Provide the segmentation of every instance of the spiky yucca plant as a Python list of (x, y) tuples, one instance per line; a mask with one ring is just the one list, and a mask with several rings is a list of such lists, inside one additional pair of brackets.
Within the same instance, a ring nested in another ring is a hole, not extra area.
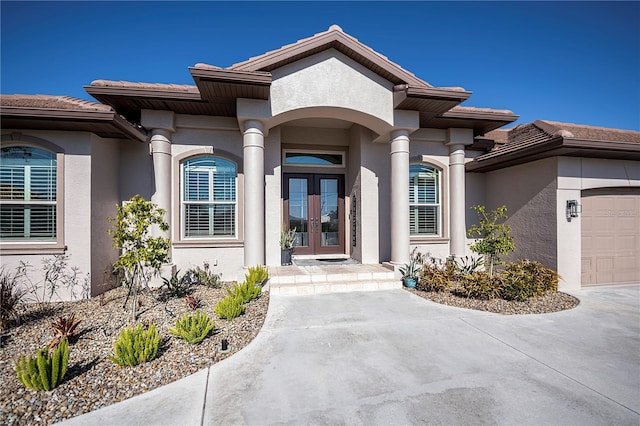
[(206, 314), (199, 310), (198, 309), (194, 315), (190, 315), (187, 313), (180, 319), (176, 320), (175, 327), (168, 328), (170, 333), (185, 340), (189, 343), (193, 344), (200, 343), (215, 327), (215, 323)]
[(222, 300), (217, 303), (215, 307), (215, 312), (218, 317), (222, 319), (232, 320), (240, 315), (244, 312), (244, 305), (243, 300), (237, 297), (232, 295), (228, 295)]
[(49, 342), (48, 348), (51, 349), (58, 345), (61, 340), (66, 337), (70, 343), (77, 336), (75, 331), (81, 320), (77, 319), (75, 313), (68, 317), (60, 316), (57, 320), (52, 322), (51, 325), (54, 332), (54, 336), (50, 343)]
[(135, 327), (127, 327), (121, 331), (114, 345), (114, 354), (108, 354), (109, 358), (117, 364), (125, 366), (134, 366), (144, 362), (151, 361), (156, 357), (160, 344), (160, 337), (154, 324), (150, 324), (146, 331), (141, 324)]
[(59, 385), (62, 381), (67, 371), (69, 355), (69, 347), (67, 338), (63, 337), (51, 355), (49, 349), (45, 347), (37, 351), (36, 358), (28, 357), (22, 354), (15, 364), (15, 368), (18, 378), (28, 389), (49, 391)]

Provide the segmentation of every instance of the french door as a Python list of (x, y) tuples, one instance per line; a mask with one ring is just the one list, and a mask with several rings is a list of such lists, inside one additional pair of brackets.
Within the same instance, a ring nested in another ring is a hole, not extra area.
[(344, 244), (344, 176), (329, 174), (304, 174), (293, 173), (284, 175), (283, 195), (284, 207), (284, 220), (289, 229), (296, 229), (295, 254), (309, 255), (320, 254), (343, 254), (345, 249)]

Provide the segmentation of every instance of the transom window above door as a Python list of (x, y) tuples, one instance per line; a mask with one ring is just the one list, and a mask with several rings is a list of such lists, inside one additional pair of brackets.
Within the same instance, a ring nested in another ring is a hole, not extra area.
[(283, 154), (283, 162), (285, 165), (296, 166), (309, 166), (332, 167), (344, 167), (345, 164), (343, 152), (324, 151), (309, 151), (285, 150)]

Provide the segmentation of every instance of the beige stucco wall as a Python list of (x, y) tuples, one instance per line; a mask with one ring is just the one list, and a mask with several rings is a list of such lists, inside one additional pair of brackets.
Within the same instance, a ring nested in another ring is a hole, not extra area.
[(117, 206), (120, 202), (118, 187), (119, 175), (119, 141), (103, 139), (95, 135), (91, 135), (91, 259), (92, 297), (115, 285), (111, 272), (113, 263), (118, 259), (118, 251), (113, 248), (112, 238), (107, 231), (114, 226), (106, 220), (117, 215)]
[(486, 205), (488, 212), (503, 205), (507, 205), (507, 213), (509, 217), (505, 223), (511, 227), (516, 249), (511, 255), (504, 257), (508, 260), (525, 259), (535, 260), (550, 268), (557, 269), (556, 231), (557, 225), (555, 220), (556, 200), (556, 158), (550, 158), (486, 173)]
[(351, 110), (359, 113), (353, 120), (371, 128), (376, 126), (375, 122), (393, 123), (393, 97), (392, 92), (393, 84), (334, 49), (330, 49), (284, 66), (272, 71), (273, 81), (271, 86), (270, 103), (272, 116), (296, 117), (296, 111), (304, 111), (309, 108), (319, 108), (343, 110)]
[[(92, 230), (91, 223), (91, 137), (90, 133), (51, 131), (34, 131), (20, 130), (16, 131), (27, 137), (33, 137), (42, 139), (61, 147), (64, 151), (64, 243), (67, 248), (66, 253), (69, 257), (68, 266), (78, 268), (79, 274), (78, 278), (79, 284), (71, 292), (59, 287), (58, 294), (61, 300), (70, 300), (73, 292), (79, 298), (82, 294), (82, 285), (85, 278), (89, 279), (92, 270), (91, 263), (91, 244)], [(0, 260), (5, 268), (12, 270), (18, 266), (21, 261), (29, 263), (33, 268), (28, 276), (32, 283), (39, 285), (43, 282), (42, 260), (50, 255), (44, 254), (36, 255), (3, 255)], [(4, 129), (3, 134), (13, 132), (9, 129)]]
[[(235, 280), (242, 276), (243, 258), (243, 248), (241, 244), (233, 243), (227, 244), (222, 240), (211, 243), (196, 239), (179, 241), (181, 213), (180, 198), (180, 190), (179, 159), (185, 155), (203, 153), (207, 150), (237, 163), (238, 176), (236, 196), (238, 205), (237, 214), (237, 234), (242, 239), (242, 190), (243, 174), (242, 153), (243, 147), (242, 136), (236, 120), (231, 118), (176, 115), (175, 124), (175, 132), (171, 134), (171, 151), (173, 159), (172, 172), (172, 199), (173, 213), (171, 218), (172, 262), (182, 274), (192, 267), (203, 267), (203, 263), (207, 262), (215, 273), (220, 273), (223, 280)], [(189, 245), (189, 240), (201, 243)]]
[(561, 288), (569, 290), (581, 288), (581, 217), (574, 218), (570, 221), (566, 219), (566, 200), (581, 200), (581, 192), (586, 189), (620, 187), (640, 187), (640, 162), (636, 161), (612, 160), (586, 158), (558, 157), (557, 162), (557, 171), (558, 175), (557, 186), (556, 220), (557, 228), (557, 248), (558, 256), (557, 269), (562, 277)]

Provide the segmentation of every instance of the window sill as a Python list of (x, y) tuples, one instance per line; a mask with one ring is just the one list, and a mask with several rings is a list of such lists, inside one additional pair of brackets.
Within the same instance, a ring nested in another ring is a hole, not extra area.
[(432, 237), (424, 236), (410, 236), (410, 243), (415, 245), (416, 244), (444, 244), (449, 243), (450, 239), (448, 238), (436, 236)]
[(181, 240), (172, 242), (172, 246), (176, 248), (224, 248), (243, 247), (245, 243), (241, 240), (229, 239), (231, 240), (219, 240), (203, 239), (201, 240)]
[(31, 243), (17, 244), (0, 244), (0, 255), (55, 255), (64, 254), (68, 248), (64, 245), (55, 243), (47, 244), (37, 244)]

